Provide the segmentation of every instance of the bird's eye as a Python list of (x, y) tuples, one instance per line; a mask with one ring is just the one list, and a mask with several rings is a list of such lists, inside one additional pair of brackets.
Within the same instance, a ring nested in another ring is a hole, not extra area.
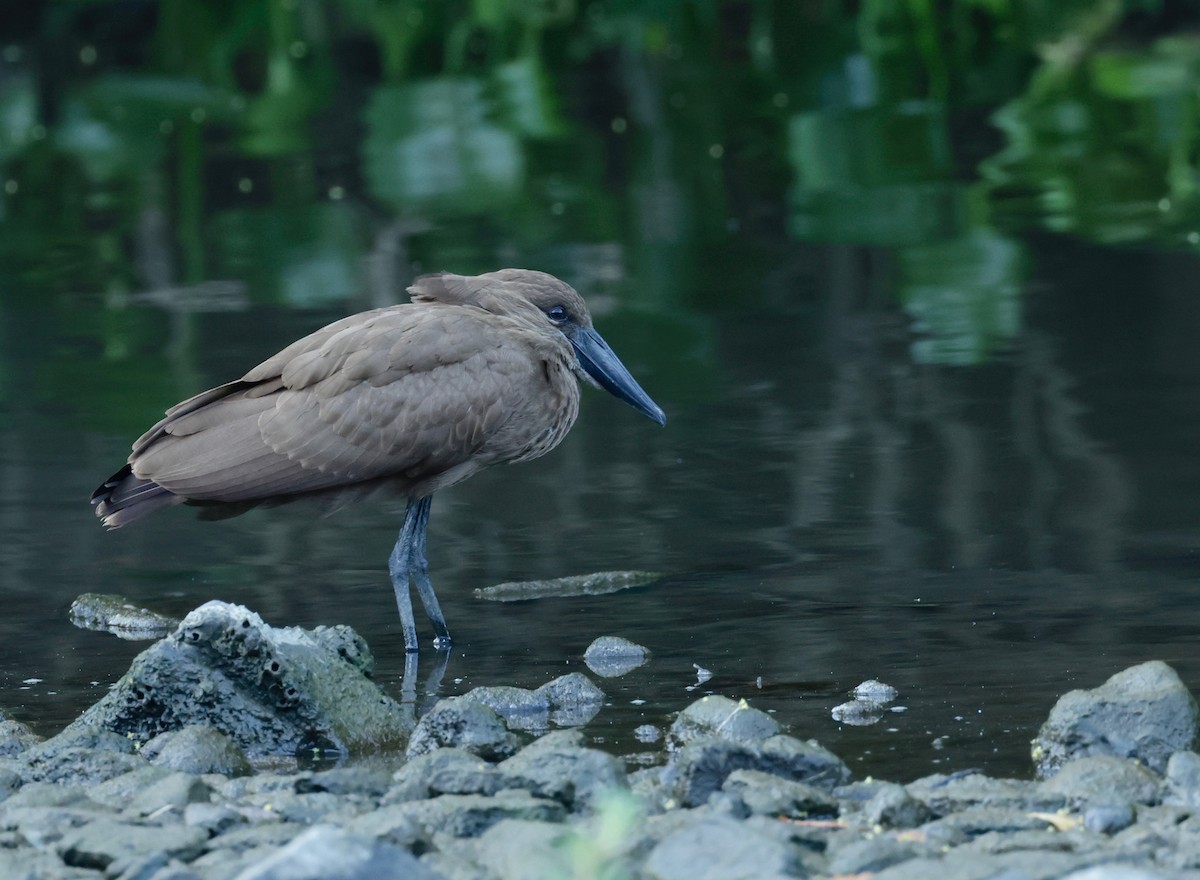
[(568, 313), (565, 307), (560, 305), (556, 305), (548, 310), (546, 314), (553, 323), (560, 324), (568, 320)]

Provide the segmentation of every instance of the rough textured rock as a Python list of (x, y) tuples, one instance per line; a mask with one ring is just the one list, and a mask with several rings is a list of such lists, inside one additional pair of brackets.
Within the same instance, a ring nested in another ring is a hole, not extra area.
[(644, 876), (653, 880), (756, 880), (790, 874), (796, 861), (796, 854), (792, 848), (775, 838), (754, 832), (742, 823), (726, 818), (713, 818), (689, 824), (668, 835), (650, 852), (643, 869)]
[(1163, 803), (1195, 808), (1200, 806), (1200, 755), (1192, 751), (1180, 751), (1171, 756), (1166, 768), (1166, 792)]
[(502, 760), (517, 752), (518, 740), (506, 727), (502, 718), (493, 709), (473, 701), (459, 697), (442, 700), (419, 721), (411, 736), (406, 753), (410, 759), (443, 747), (456, 748), (492, 761)]
[(77, 784), (96, 784), (145, 766), (144, 759), (134, 754), (135, 742), (115, 732), (91, 725), (81, 724), (77, 721), (57, 736), (32, 746), (18, 756), (16, 765), (24, 779), (51, 782), (69, 782)]
[(509, 779), (513, 785), (518, 785), (541, 797), (552, 798), (573, 809), (591, 805), (599, 795), (611, 790), (628, 788), (628, 781), (621, 762), (610, 754), (593, 749), (534, 743), (497, 766), (498, 772)]
[(722, 785), (722, 790), (736, 796), (751, 814), (790, 818), (833, 817), (838, 813), (837, 801), (828, 792), (804, 783), (781, 778), (775, 775), (755, 770), (735, 770), (727, 777)]
[(189, 613), (173, 634), (140, 654), (116, 686), (68, 729), (86, 725), (104, 727), (145, 743), (161, 733), (195, 724), (213, 727), (232, 738), (249, 756), (290, 755), (314, 737), (344, 753), (371, 751), (401, 742), (413, 725), (401, 706), (385, 695), (331, 644), (346, 645), (348, 637), (317, 636), (300, 628), (273, 628), (242, 606), (212, 601)]
[(582, 673), (569, 673), (548, 682), (535, 690), (535, 694), (547, 700), (551, 708), (549, 721), (562, 727), (579, 726), (587, 723), (599, 712), (604, 700), (604, 692)]
[(1040, 785), (1043, 791), (1061, 795), (1074, 805), (1111, 804), (1121, 803), (1152, 804), (1161, 800), (1162, 784), (1160, 777), (1136, 762), (1105, 755), (1091, 755), (1070, 761), (1060, 767), (1054, 776)]
[(850, 777), (849, 770), (839, 758), (815, 743), (802, 741), (779, 734), (757, 743), (749, 744), (711, 738), (690, 742), (674, 754), (663, 775), (664, 788), (681, 805), (691, 807), (705, 803), (712, 794), (721, 788), (726, 778), (736, 770), (756, 770), (830, 790), (835, 786), (847, 782)]
[(34, 733), (28, 726), (7, 716), (7, 714), (0, 711), (0, 757), (12, 757), (24, 752), (31, 747), (41, 742), (43, 738)]
[(492, 765), (475, 755), (461, 749), (444, 747), (414, 757), (394, 774), (392, 785), (383, 801), (389, 803), (426, 799), (443, 794), (493, 794), (508, 785)]
[(629, 640), (615, 636), (601, 636), (594, 640), (584, 652), (584, 662), (592, 672), (603, 677), (619, 677), (645, 664), (650, 656), (648, 649)]
[(779, 733), (779, 724), (767, 714), (751, 707), (744, 701), (736, 701), (724, 696), (709, 695), (694, 702), (681, 712), (670, 728), (670, 735), (677, 744), (684, 744), (706, 737), (715, 737), (733, 742), (750, 743), (760, 742)]
[(439, 880), (438, 875), (421, 864), (414, 856), (395, 845), (328, 826), (316, 826), (305, 831), (275, 853), (237, 875), (236, 880)]
[(926, 804), (912, 796), (904, 787), (894, 783), (883, 783), (863, 806), (862, 815), (865, 822), (873, 826), (877, 825), (887, 828), (914, 828), (932, 819), (932, 812)]
[(145, 744), (141, 750), (142, 756), (159, 766), (196, 775), (212, 773), (228, 776), (241, 776), (251, 772), (251, 766), (243, 750), (230, 738), (213, 727), (200, 725), (189, 725), (180, 729), (162, 733)]
[(1070, 759), (1092, 755), (1108, 755), (1124, 758), (1135, 758), (1157, 772), (1164, 772), (1171, 753), (1191, 747), (1196, 738), (1200, 711), (1194, 698), (1170, 667), (1159, 661), (1152, 661), (1118, 672), (1097, 689), (1071, 691), (1060, 698), (1034, 741), (1033, 758), (1040, 776), (1049, 776)]
[(161, 852), (174, 857), (193, 858), (199, 854), (208, 836), (203, 830), (171, 824), (145, 825), (100, 818), (68, 831), (54, 847), (65, 865), (106, 871), (113, 863), (141, 858), (152, 853)]

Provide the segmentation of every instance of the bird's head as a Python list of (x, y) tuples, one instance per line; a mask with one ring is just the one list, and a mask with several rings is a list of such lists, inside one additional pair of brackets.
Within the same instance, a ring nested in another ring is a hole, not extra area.
[(484, 293), (498, 293), (521, 298), (535, 307), (549, 325), (563, 335), (571, 345), (576, 357), (575, 372), (583, 381), (609, 392), (660, 425), (666, 425), (665, 413), (640, 386), (594, 327), (585, 300), (569, 285), (548, 273), (523, 269), (504, 269), (474, 277), (443, 274), (420, 277), (409, 290), (415, 301), (436, 301), (475, 304)]

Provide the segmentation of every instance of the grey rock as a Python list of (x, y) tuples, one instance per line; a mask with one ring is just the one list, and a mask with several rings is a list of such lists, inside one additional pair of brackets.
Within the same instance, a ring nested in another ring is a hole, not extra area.
[(134, 770), (88, 788), (85, 793), (91, 800), (117, 810), (124, 808), (133, 797), (159, 781), (172, 775), (172, 771), (166, 768), (144, 764)]
[(816, 816), (836, 816), (838, 811), (837, 802), (829, 793), (810, 785), (756, 770), (735, 770), (726, 777), (721, 790), (738, 796), (750, 814), (776, 817), (805, 818)]
[(438, 880), (438, 876), (422, 864), (411, 854), (392, 844), (324, 825), (319, 825), (306, 830), (281, 849), (237, 874), (236, 880)]
[(478, 864), (484, 865), (499, 880), (540, 880), (578, 876), (571, 863), (568, 847), (575, 837), (572, 830), (562, 824), (515, 819), (509, 819), (496, 823), (481, 836), (476, 847)]
[(1158, 776), (1136, 762), (1107, 755), (1097, 754), (1078, 758), (1061, 765), (1055, 775), (1039, 785), (1042, 791), (1061, 795), (1073, 804), (1109, 804), (1115, 800), (1141, 804), (1151, 804), (1160, 801), (1163, 784)]
[(461, 699), (476, 702), (491, 709), (501, 716), (509, 727), (520, 730), (545, 730), (549, 728), (551, 707), (547, 695), (527, 689), (509, 686), (487, 686), (475, 688), (462, 695)]
[(1029, 810), (1016, 808), (978, 806), (966, 808), (921, 826), (922, 833), (933, 834), (941, 839), (952, 841), (955, 845), (969, 839), (992, 833), (1011, 834), (1024, 831), (1043, 832), (1047, 826), (1046, 820), (1036, 816)]
[(185, 773), (175, 772), (149, 785), (143, 790), (131, 798), (126, 809), (127, 813), (149, 817), (163, 815), (169, 811), (181, 817), (186, 805), (210, 802), (213, 792), (212, 788), (202, 779)]
[(1136, 816), (1136, 811), (1130, 803), (1121, 803), (1092, 806), (1085, 810), (1083, 817), (1084, 827), (1091, 832), (1100, 834), (1111, 835), (1123, 830), (1134, 823)]
[(8, 880), (96, 880), (97, 874), (89, 869), (76, 868), (65, 865), (54, 852), (46, 850), (31, 850), (27, 846), (20, 849), (0, 849), (0, 876)]
[(744, 701), (736, 701), (724, 696), (708, 695), (692, 703), (682, 711), (671, 726), (669, 733), (674, 743), (685, 744), (704, 738), (713, 737), (739, 743), (757, 743), (779, 733), (779, 724), (766, 713), (752, 708)]
[(0, 711), (0, 757), (11, 757), (21, 754), (31, 747), (41, 742), (43, 738), (34, 733), (29, 727), (22, 723), (8, 717)]
[(651, 850), (643, 868), (643, 876), (651, 880), (755, 880), (790, 873), (798, 860), (793, 848), (774, 837), (761, 834), (732, 819), (724, 818), (709, 818), (689, 823), (665, 837)]
[(153, 738), (142, 747), (141, 754), (155, 765), (195, 775), (212, 773), (228, 776), (241, 776), (251, 773), (251, 766), (241, 747), (228, 736), (213, 727), (206, 725), (188, 725), (182, 728), (165, 732)]
[(589, 679), (581, 673), (570, 673), (552, 680), (536, 689), (534, 693), (548, 701), (551, 707), (550, 720), (555, 724), (566, 727), (579, 726), (587, 723), (599, 712), (604, 700), (604, 693)]
[(423, 849), (427, 847), (431, 836), (415, 810), (403, 804), (387, 804), (359, 816), (347, 823), (345, 827), (351, 832), (375, 839), (383, 840), (408, 850)]
[(150, 640), (164, 637), (179, 624), (178, 619), (138, 606), (122, 596), (110, 594), (86, 593), (80, 595), (73, 601), (68, 613), (69, 619), (75, 626), (85, 629), (108, 632), (126, 640)]
[(423, 801), (412, 801), (388, 806), (359, 817), (348, 825), (356, 833), (381, 834), (383, 827), (394, 829), (405, 828), (409, 818), (415, 821), (423, 837), (431, 838), (438, 833), (456, 837), (476, 837), (503, 819), (522, 819), (560, 823), (567, 816), (564, 808), (558, 802), (534, 797), (522, 790), (506, 790), (489, 797), (477, 795), (446, 795)]
[(874, 679), (869, 679), (856, 686), (850, 694), (857, 700), (884, 704), (894, 701), (898, 695), (897, 688)]
[(1167, 792), (1164, 798), (1164, 803), (1194, 808), (1200, 806), (1200, 755), (1192, 751), (1180, 751), (1172, 755), (1167, 764), (1166, 775)]
[(412, 723), (400, 705), (382, 693), (356, 666), (328, 647), (329, 640), (297, 628), (276, 628), (266, 625), (259, 616), (240, 606), (211, 601), (190, 613), (169, 637), (158, 642), (139, 655), (117, 685), (67, 729), (90, 725), (106, 728), (145, 742), (166, 731), (195, 724), (213, 727), (235, 740), (249, 756), (291, 754), (313, 738), (345, 753), (371, 751), (402, 742)]
[(355, 630), (345, 625), (336, 625), (332, 626), (320, 625), (311, 631), (312, 638), (328, 651), (335, 654), (366, 677), (372, 677), (374, 670), (374, 660), (367, 643)]
[(906, 790), (915, 798), (924, 803), (937, 815), (945, 815), (970, 806), (1009, 807), (1052, 812), (1066, 805), (1066, 797), (1045, 790), (1034, 781), (994, 778), (974, 772), (948, 775), (937, 774), (919, 779), (907, 785)]
[(638, 726), (633, 732), (636, 739), (641, 743), (650, 744), (657, 742), (662, 739), (663, 735), (661, 729), (651, 724), (644, 724)]
[(25, 785), (0, 806), (4, 815), (11, 815), (13, 811), (28, 807), (55, 807), (82, 806), (86, 809), (100, 809), (101, 803), (94, 802), (89, 796), (91, 789), (76, 785), (33, 782)]
[(1061, 879), (1063, 880), (1167, 880), (1168, 875), (1130, 865), (1118, 864), (1108, 864), (1095, 866), (1072, 872)]
[(925, 856), (911, 859), (881, 870), (871, 880), (928, 880), (935, 877), (944, 880), (1056, 880), (1088, 864), (1088, 858), (1077, 854), (1042, 850), (986, 855), (960, 847), (940, 856)]
[(76, 805), (67, 807), (21, 807), (4, 809), (0, 822), (5, 830), (16, 832), (16, 836), (9, 841), (10, 845), (28, 844), (39, 849), (50, 848), (62, 840), (65, 835), (98, 819), (111, 817), (109, 813), (101, 808), (82, 802)]
[(323, 792), (344, 796), (358, 796), (366, 798), (380, 798), (392, 787), (392, 773), (388, 767), (373, 765), (353, 765), (333, 768), (324, 771), (298, 774), (294, 779), (293, 790), (299, 794)]
[(212, 836), (220, 835), (232, 828), (247, 822), (246, 815), (227, 805), (204, 802), (194, 802), (186, 805), (183, 810), (183, 820), (185, 825), (202, 829)]
[(628, 781), (622, 764), (612, 755), (598, 750), (571, 746), (560, 746), (535, 742), (496, 767), (499, 773), (536, 795), (557, 800), (573, 810), (592, 805), (597, 796), (607, 791), (628, 789)]
[(830, 790), (850, 779), (849, 769), (836, 756), (816, 743), (805, 742), (779, 734), (754, 745), (711, 738), (692, 741), (675, 753), (663, 776), (663, 788), (683, 806), (692, 807), (705, 803), (712, 794), (720, 789), (728, 775), (736, 770), (756, 770)]
[(1099, 687), (1089, 691), (1078, 690), (1067, 693), (1057, 702), (1034, 742), (1033, 756), (1039, 775), (1050, 776), (1072, 758), (1095, 755), (1135, 758), (1157, 772), (1163, 772), (1171, 753), (1191, 747), (1196, 738), (1200, 711), (1194, 698), (1171, 668), (1160, 661), (1150, 661), (1117, 673)]
[[(241, 854), (255, 851), (265, 853), (272, 851), (292, 841), (300, 831), (296, 826), (280, 821), (278, 816), (267, 817), (260, 814), (255, 821), (232, 827), (210, 840), (208, 846), (210, 851), (193, 863), (199, 867), (224, 860), (225, 856), (212, 857), (215, 851), (222, 850), (228, 853)], [(242, 807), (244, 813), (251, 812)], [(229, 876), (230, 872), (225, 872), (225, 876)]]
[(201, 852), (208, 835), (203, 830), (176, 825), (146, 825), (123, 822), (101, 817), (64, 833), (55, 848), (63, 862), (69, 866), (103, 871), (115, 862), (142, 858), (152, 853), (160, 852), (186, 860), (193, 858)]
[(644, 647), (622, 637), (610, 636), (601, 636), (594, 640), (584, 652), (584, 662), (592, 672), (603, 677), (619, 677), (645, 664), (649, 658), (649, 651)]
[(903, 786), (893, 783), (884, 783), (866, 803), (862, 811), (863, 819), (872, 826), (878, 825), (887, 828), (914, 828), (932, 819), (932, 812), (926, 804), (911, 795)]
[(15, 758), (9, 768), (17, 771), (23, 780), (86, 785), (96, 784), (145, 766), (145, 760), (134, 754), (135, 746), (133, 741), (114, 732), (86, 725), (73, 725), (58, 735), (30, 747)]
[(880, 722), (887, 710), (884, 704), (872, 701), (856, 699), (835, 706), (831, 711), (831, 718), (841, 724), (858, 727), (871, 725)]
[(875, 873), (919, 855), (911, 843), (902, 842), (889, 834), (856, 839), (849, 843), (836, 849), (829, 858), (827, 869), (831, 875), (849, 875)]
[(405, 754), (410, 759), (442, 747), (454, 747), (492, 761), (502, 760), (517, 752), (518, 740), (506, 727), (501, 717), (492, 709), (479, 703), (458, 697), (440, 700), (420, 721), (413, 732)]
[(414, 757), (394, 774), (392, 786), (384, 798), (384, 804), (415, 800), (422, 800), (442, 794), (492, 794), (508, 785), (494, 769), (492, 765), (475, 755), (460, 749), (443, 747)]

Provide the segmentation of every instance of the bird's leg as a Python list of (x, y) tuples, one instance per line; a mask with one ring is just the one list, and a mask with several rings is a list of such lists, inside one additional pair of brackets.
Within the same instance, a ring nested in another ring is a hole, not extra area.
[(434, 627), (436, 634), (434, 645), (437, 650), (448, 650), (452, 640), (429, 575), (426, 548), (427, 525), (431, 506), (431, 496), (418, 500), (418, 520), (410, 553), (410, 573), (426, 612)]
[(420, 501), (408, 503), (403, 526), (389, 559), (389, 568), (400, 616), (406, 652), (415, 652), (419, 650), (414, 616), (409, 588), (409, 568), (418, 520), (420, 519)]
[(389, 559), (389, 569), (400, 615), (406, 652), (418, 652), (419, 646), (409, 586), (410, 577), (416, 586), (418, 594), (436, 632), (435, 647), (440, 650), (449, 648), (451, 639), (429, 575), (426, 551), (426, 532), (432, 497), (427, 496), (408, 503), (403, 526)]

